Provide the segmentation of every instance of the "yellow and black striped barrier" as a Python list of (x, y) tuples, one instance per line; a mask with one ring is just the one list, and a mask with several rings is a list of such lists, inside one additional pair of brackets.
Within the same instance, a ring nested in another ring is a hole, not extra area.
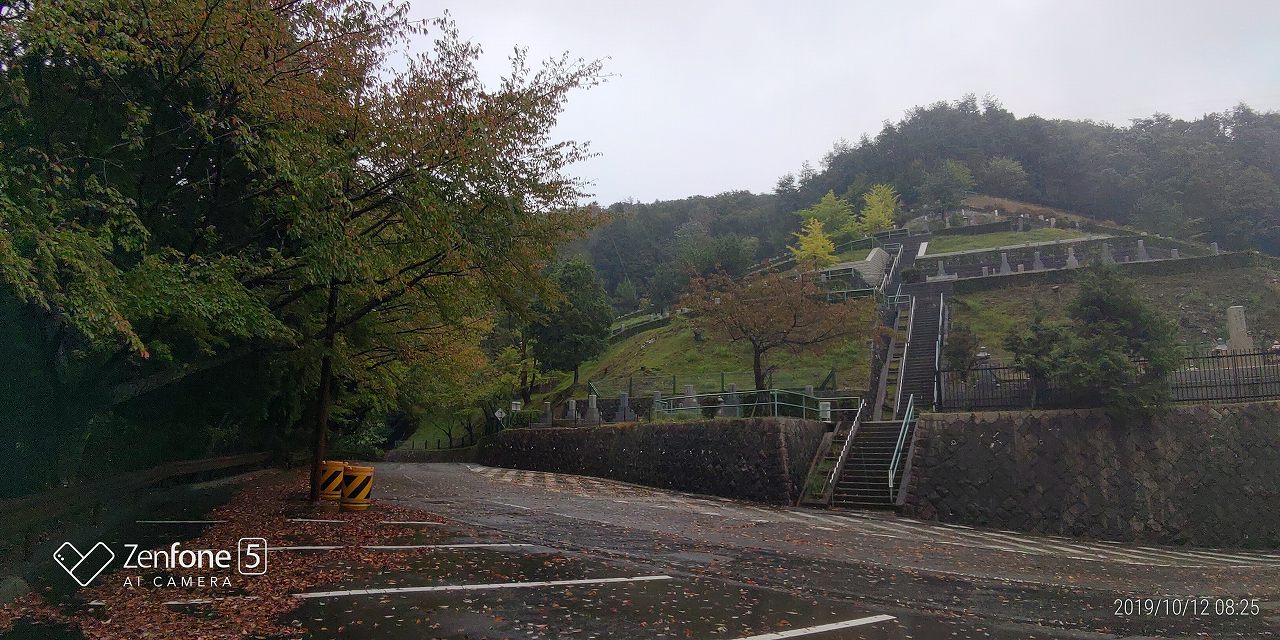
[(340, 461), (326, 461), (321, 462), (320, 479), (320, 495), (323, 500), (338, 501), (342, 498), (342, 487), (345, 463)]
[(346, 465), (343, 476), (341, 509), (345, 511), (355, 511), (366, 510), (369, 506), (370, 502), (369, 498), (372, 486), (373, 467)]

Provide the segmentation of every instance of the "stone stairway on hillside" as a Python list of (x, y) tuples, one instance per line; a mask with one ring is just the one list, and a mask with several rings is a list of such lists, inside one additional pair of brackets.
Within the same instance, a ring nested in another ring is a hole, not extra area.
[(906, 467), (906, 451), (909, 446), (914, 428), (914, 420), (910, 421), (905, 435), (902, 453), (895, 471), (891, 490), (889, 475), (902, 431), (903, 424), (901, 420), (863, 422), (854, 433), (850, 451), (835, 486), (832, 501), (832, 508), (867, 509), (891, 509), (895, 507), (896, 489), (900, 487)]
[[(878, 419), (887, 415), (891, 420), (894, 415), (901, 370), (907, 345), (905, 339), (900, 340), (894, 339), (891, 343), (887, 357), (888, 361), (883, 382), (884, 392), (879, 406), (875, 415)], [(897, 314), (894, 327), (895, 331), (905, 337), (909, 324), (909, 317), (908, 310), (904, 309)]]
[(900, 416), (908, 397), (914, 395), (916, 399), (916, 406), (925, 409), (931, 408), (933, 403), (937, 344), (940, 327), (940, 300), (937, 294), (926, 293), (913, 296), (913, 316), (910, 327), (910, 335), (902, 365), (902, 389), (898, 395), (899, 401), (892, 416)]

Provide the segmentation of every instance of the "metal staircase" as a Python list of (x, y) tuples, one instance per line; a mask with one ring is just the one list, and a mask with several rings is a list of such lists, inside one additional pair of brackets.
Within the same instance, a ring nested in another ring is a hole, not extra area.
[(914, 396), (909, 396), (902, 420), (870, 421), (861, 423), (853, 434), (845, 459), (838, 469), (838, 477), (834, 485), (831, 503), (834, 508), (869, 509), (892, 509), (897, 506), (909, 465), (908, 458), (915, 427)]

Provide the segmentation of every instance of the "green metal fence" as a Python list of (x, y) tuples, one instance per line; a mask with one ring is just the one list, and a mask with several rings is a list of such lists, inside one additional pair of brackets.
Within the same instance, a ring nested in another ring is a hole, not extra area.
[[(616, 397), (622, 392), (627, 392), (632, 398), (650, 395), (656, 391), (666, 395), (684, 394), (688, 385), (697, 393), (722, 392), (735, 388), (740, 391), (752, 390), (756, 387), (753, 371), (721, 371), (690, 374), (669, 374), (649, 373), (593, 379), (589, 382), (598, 392), (599, 397)], [(764, 387), (797, 390), (802, 390), (811, 386), (817, 391), (862, 391), (866, 384), (866, 380), (854, 380), (849, 372), (825, 367), (813, 367), (775, 370), (766, 376)]]

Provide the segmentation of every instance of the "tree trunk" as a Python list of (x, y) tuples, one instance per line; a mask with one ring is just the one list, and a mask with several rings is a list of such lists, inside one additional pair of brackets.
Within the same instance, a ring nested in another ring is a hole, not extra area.
[(579, 365), (575, 365), (573, 373), (573, 385), (576, 386), (579, 382)]
[(755, 386), (756, 390), (763, 390), (765, 387), (765, 376), (762, 364), (762, 352), (753, 349), (753, 370)]
[(334, 344), (334, 328), (337, 318), (338, 286), (331, 283), (327, 309), (327, 327), (329, 332), (325, 339), (325, 345), (321, 363), (320, 381), (317, 394), (313, 435), (309, 500), (314, 504), (320, 500), (320, 484), (321, 464), (326, 455), (327, 443), (327, 426), (330, 410), (332, 382), (332, 351)]
[(519, 384), (521, 397), (524, 405), (531, 404), (532, 381), (530, 379), (530, 363), (528, 359), (528, 339), (525, 331), (522, 327), (521, 332), (521, 370)]

